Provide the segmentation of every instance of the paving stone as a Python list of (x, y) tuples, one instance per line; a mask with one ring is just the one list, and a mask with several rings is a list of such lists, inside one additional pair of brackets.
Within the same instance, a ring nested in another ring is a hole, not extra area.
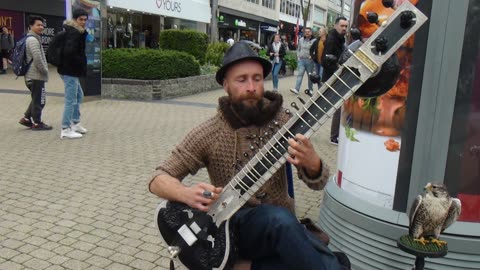
[(47, 260), (55, 256), (55, 253), (52, 252), (44, 249), (36, 249), (28, 254), (38, 259), (43, 260)]
[(2, 263), (0, 263), (0, 270), (22, 270), (26, 268), (22, 265), (11, 261), (6, 261)]
[(115, 262), (123, 264), (128, 264), (134, 260), (136, 259), (132, 256), (122, 253), (116, 253), (114, 254), (107, 259), (109, 259)]
[(35, 258), (31, 258), (33, 259), (27, 261), (24, 263), (22, 264), (24, 265), (31, 268), (32, 269), (38, 270), (42, 270), (50, 266), (51, 265), (49, 262), (39, 259)]
[(81, 270), (85, 269), (91, 265), (89, 264), (75, 259), (70, 259), (61, 265), (67, 269), (76, 270)]
[(156, 266), (154, 264), (144, 260), (137, 259), (135, 260), (129, 264), (131, 266), (135, 269), (143, 269), (147, 270), (152, 269)]
[(1, 246), (7, 248), (15, 250), (16, 249), (25, 244), (25, 242), (20, 241), (13, 239), (8, 239), (1, 242)]
[(85, 262), (95, 266), (103, 268), (103, 269), (112, 263), (112, 261), (108, 259), (99, 256), (95, 256), (95, 255), (85, 260)]
[(0, 248), (0, 257), (7, 260), (12, 258), (20, 254), (19, 252), (13, 249), (7, 248), (2, 248), (4, 247)]
[(73, 259), (77, 259), (81, 261), (83, 261), (92, 256), (92, 254), (90, 253), (79, 250), (75, 250), (75, 248), (73, 251), (69, 252), (66, 254), (64, 255), (66, 256)]

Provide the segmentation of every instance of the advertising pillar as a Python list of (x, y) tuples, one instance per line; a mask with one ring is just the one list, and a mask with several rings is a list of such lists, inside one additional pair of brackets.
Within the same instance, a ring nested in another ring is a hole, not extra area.
[(85, 96), (100, 95), (101, 93), (101, 49), (102, 35), (101, 26), (102, 14), (101, 10), (105, 8), (105, 0), (66, 0), (66, 14), (68, 19), (72, 19), (72, 11), (76, 9), (83, 9), (89, 14), (86, 26), (86, 30), (88, 34), (86, 38), (87, 77), (80, 79)]

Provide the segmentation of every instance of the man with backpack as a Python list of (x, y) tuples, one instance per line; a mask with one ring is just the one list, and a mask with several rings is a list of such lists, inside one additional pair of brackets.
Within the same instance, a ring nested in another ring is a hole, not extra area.
[[(21, 74), (15, 73), (18, 75), (24, 75), (27, 88), (30, 90), (32, 99), (25, 113), (24, 117), (20, 119), (19, 123), (30, 128), (34, 131), (47, 130), (52, 130), (51, 126), (44, 123), (41, 119), (42, 111), (46, 103), (46, 99), (45, 84), (48, 80), (48, 65), (41, 43), (41, 39), (40, 35), (44, 29), (44, 19), (39, 16), (29, 16), (29, 25), (30, 29), (25, 40), (25, 59), (20, 59), (28, 63), (25, 67), (27, 71), (25, 74)], [(18, 47), (22, 46), (20, 41)], [(13, 62), (17, 62), (15, 58)]]
[(87, 129), (80, 124), (80, 105), (83, 99), (83, 90), (80, 84), (79, 77), (86, 76), (87, 66), (85, 47), (87, 33), (85, 28), (88, 17), (88, 13), (84, 10), (78, 9), (72, 12), (72, 20), (66, 20), (63, 26), (64, 28), (63, 46), (60, 52), (62, 56), (57, 69), (65, 85), (65, 100), (64, 111), (62, 119), (62, 129), (60, 137), (72, 139), (77, 138), (81, 138), (83, 134), (87, 133)]

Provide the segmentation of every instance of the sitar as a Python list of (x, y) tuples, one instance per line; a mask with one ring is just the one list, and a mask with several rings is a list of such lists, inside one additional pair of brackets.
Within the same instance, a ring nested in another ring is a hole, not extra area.
[(276, 132), (226, 185), (216, 201), (209, 208), (208, 212), (203, 212), (178, 202), (168, 201), (162, 201), (156, 209), (155, 222), (160, 232), (161, 239), (166, 244), (171, 260), (170, 269), (174, 268), (173, 260), (178, 259), (182, 265), (189, 269), (199, 270), (222, 269), (229, 269), (233, 264), (236, 258), (236, 249), (232, 230), (229, 220), (267, 181), (267, 180), (286, 163), (288, 154), (288, 140), (298, 134), (302, 134), (309, 138), (328, 121), (336, 110), (340, 109), (343, 103), (352, 96), (361, 85), (380, 71), (381, 67), (396, 51), (428, 18), (408, 1), (404, 1), (387, 20), (379, 24), (377, 31), (354, 52), (350, 52), (352, 56), (311, 96), (306, 101), (297, 111), (292, 112), (292, 116), (288, 122), (280, 128)]

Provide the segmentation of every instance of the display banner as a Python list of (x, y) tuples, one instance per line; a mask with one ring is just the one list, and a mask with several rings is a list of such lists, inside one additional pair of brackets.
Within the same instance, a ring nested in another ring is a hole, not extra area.
[[(354, 96), (345, 102), (342, 111), (339, 138), (337, 183), (342, 189), (371, 203), (387, 208), (392, 209), (396, 184), (399, 159), (402, 143), (401, 136), (405, 121), (406, 105), (409, 90), (409, 82), (414, 41), (412, 36), (396, 53), (401, 67), (401, 71), (398, 79), (394, 86), (385, 94), (379, 97), (365, 99)], [(370, 12), (377, 12), (380, 22), (389, 17), (395, 10), (383, 6), (382, 1), (372, 0), (355, 0), (353, 5), (354, 9), (351, 25), (356, 25), (360, 30), (364, 39), (370, 37), (379, 25), (369, 23), (366, 14)], [(395, 4), (400, 5), (407, 0), (397, 0)], [(409, 1), (416, 5), (418, 0)]]
[(6, 26), (9, 30), (14, 38), (15, 41), (18, 41), (25, 33), (28, 24), (25, 24), (24, 19), (23, 13), (19, 12), (12, 11), (0, 9), (0, 26)]
[(101, 34), (101, 5), (104, 5), (105, 0), (100, 1), (92, 0), (71, 0), (67, 2), (67, 17), (71, 18), (72, 10), (81, 9), (85, 10), (89, 14), (86, 26), (87, 35), (86, 40), (86, 47), (85, 51), (87, 59), (87, 77), (81, 79), (82, 83), (82, 87), (86, 96), (93, 95), (101, 95)]

